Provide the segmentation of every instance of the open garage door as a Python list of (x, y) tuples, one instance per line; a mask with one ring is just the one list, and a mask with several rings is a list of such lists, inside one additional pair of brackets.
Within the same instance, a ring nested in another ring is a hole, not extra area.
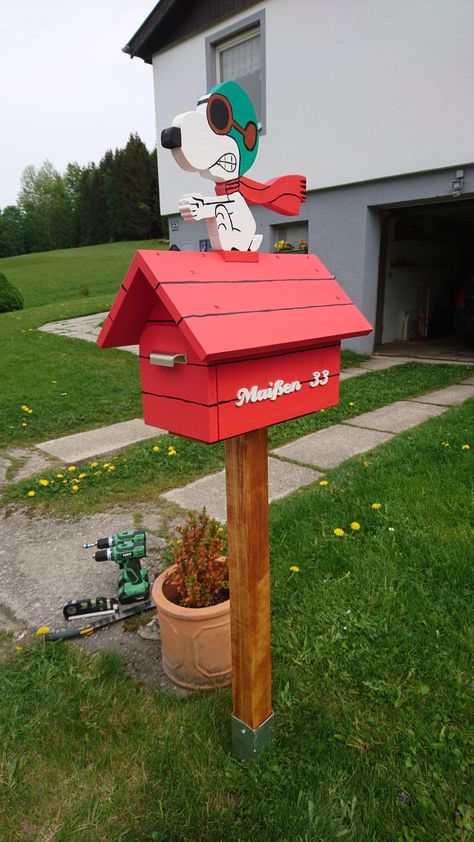
[(474, 201), (468, 201), (399, 207), (383, 212), (376, 332), (376, 350), (383, 353), (405, 353), (417, 356), (445, 356), (452, 359), (474, 359), (474, 354), (456, 333), (453, 315), (457, 299), (467, 279), (474, 271)]

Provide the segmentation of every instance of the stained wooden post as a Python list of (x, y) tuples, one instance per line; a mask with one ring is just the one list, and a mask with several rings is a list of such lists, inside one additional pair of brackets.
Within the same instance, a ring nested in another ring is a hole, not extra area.
[(229, 580), (231, 597), (232, 680), (233, 699), (232, 738), (235, 755), (244, 762), (254, 759), (268, 743), (273, 733), (273, 718), (271, 696), (270, 601), (268, 500), (268, 455), (267, 428), (262, 428), (225, 441)]

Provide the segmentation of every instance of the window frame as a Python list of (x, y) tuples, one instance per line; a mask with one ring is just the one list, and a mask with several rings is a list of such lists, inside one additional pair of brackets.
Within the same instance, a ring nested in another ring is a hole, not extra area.
[(258, 32), (260, 36), (261, 76), (261, 111), (259, 118), (260, 135), (266, 134), (266, 87), (265, 10), (260, 11), (240, 20), (205, 38), (206, 66), (207, 86), (209, 90), (217, 85), (217, 64), (219, 53), (224, 46), (232, 47), (253, 36)]

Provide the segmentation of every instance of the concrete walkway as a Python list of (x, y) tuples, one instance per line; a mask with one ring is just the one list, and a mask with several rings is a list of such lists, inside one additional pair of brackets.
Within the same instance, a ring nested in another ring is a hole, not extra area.
[[(336, 467), (349, 458), (366, 452), (390, 440), (398, 433), (410, 429), (431, 418), (443, 414), (448, 408), (462, 403), (474, 395), (474, 375), (459, 385), (454, 385), (407, 401), (399, 401), (298, 439), (273, 451), (269, 458), (269, 501), (283, 497), (310, 484), (321, 477), (324, 469)], [(175, 503), (186, 509), (200, 509), (205, 505), (211, 516), (225, 522), (226, 516), (225, 471), (198, 480), (182, 488), (173, 490), (162, 495), (165, 500)]]

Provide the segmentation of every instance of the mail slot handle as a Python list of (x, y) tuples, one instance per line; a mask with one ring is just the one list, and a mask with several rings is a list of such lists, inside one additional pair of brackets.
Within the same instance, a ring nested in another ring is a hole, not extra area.
[(150, 364), (155, 365), (166, 367), (174, 367), (175, 363), (183, 364), (187, 364), (187, 355), (182, 353), (178, 354), (169, 354), (151, 352), (150, 355)]

